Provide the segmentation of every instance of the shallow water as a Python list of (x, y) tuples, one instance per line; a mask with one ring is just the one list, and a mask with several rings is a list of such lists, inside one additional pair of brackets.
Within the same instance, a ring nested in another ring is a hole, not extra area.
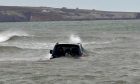
[[(36, 22), (4, 23), (0, 23), (0, 84), (139, 84), (140, 82), (140, 51), (139, 53), (140, 47), (140, 20), (114, 20), (116, 21), (110, 20), (112, 21), (70, 21), (62, 22), (64, 21), (56, 22)], [(49, 61), (50, 56), (48, 51), (53, 48), (53, 47), (56, 42), (64, 43), (77, 42), (81, 42), (86, 50), (88, 51), (88, 56), (83, 57), (80, 59), (76, 59), (69, 57), (57, 58)]]

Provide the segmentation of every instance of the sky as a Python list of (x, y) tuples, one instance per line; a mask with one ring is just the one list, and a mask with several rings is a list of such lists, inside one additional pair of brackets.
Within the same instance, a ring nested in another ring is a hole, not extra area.
[(103, 10), (106, 11), (119, 11), (134, 12), (140, 12), (140, 0), (0, 0), (0, 5), (5, 6), (38, 6), (36, 7), (40, 6), (51, 7), (60, 8), (64, 7), (71, 8), (89, 9)]

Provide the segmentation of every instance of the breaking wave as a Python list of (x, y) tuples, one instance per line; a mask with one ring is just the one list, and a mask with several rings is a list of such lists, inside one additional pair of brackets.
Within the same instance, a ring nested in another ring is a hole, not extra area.
[(10, 30), (6, 30), (8, 31), (4, 31), (0, 33), (0, 42), (4, 42), (15, 36), (28, 36), (28, 34), (24, 31), (18, 31)]
[(80, 36), (73, 34), (71, 34), (69, 38), (69, 42), (72, 43), (81, 43), (85, 45), (96, 44), (100, 44), (98, 45), (103, 44), (109, 44), (115, 41), (116, 40), (106, 41), (97, 41), (85, 42), (87, 41), (83, 42), (82, 43), (82, 38), (81, 40)]
[(82, 42), (81, 38), (77, 35), (71, 34), (69, 40), (70, 43), (82, 43)]

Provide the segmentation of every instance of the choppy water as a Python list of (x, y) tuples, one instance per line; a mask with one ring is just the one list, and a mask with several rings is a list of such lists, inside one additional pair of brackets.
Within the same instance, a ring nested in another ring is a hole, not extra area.
[[(124, 20), (120, 20), (116, 21), (110, 20), (112, 21), (84, 21), (48, 22), (36, 22), (4, 23), (0, 23), (0, 84), (140, 84), (140, 20), (129, 20), (131, 21)], [(84, 57), (80, 59), (68, 58), (67, 57), (50, 60), (49, 50), (53, 48), (53, 47), (56, 42), (64, 43), (77, 42), (81, 42), (86, 50), (87, 50), (89, 55)]]

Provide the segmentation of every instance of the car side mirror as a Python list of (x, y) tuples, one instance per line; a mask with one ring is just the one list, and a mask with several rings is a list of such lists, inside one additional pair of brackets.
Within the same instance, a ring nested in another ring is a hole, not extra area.
[(54, 53), (53, 52), (53, 50), (50, 50), (50, 54)]

